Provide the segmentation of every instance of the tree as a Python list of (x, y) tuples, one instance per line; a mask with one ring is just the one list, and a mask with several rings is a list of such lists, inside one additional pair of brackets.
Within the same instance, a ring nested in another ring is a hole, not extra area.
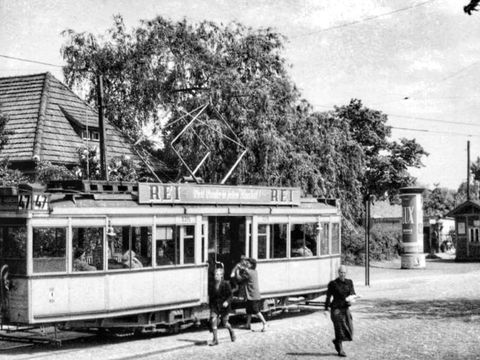
[(472, 11), (478, 11), (477, 7), (480, 1), (478, 0), (472, 0), (465, 6), (464, 7), (464, 12), (468, 14), (468, 15), (472, 15)]
[(455, 200), (456, 192), (452, 190), (445, 188), (439, 187), (439, 184), (435, 184), (435, 188), (432, 190), (427, 190), (424, 196), (424, 203), (423, 207), (424, 211), (424, 215), (428, 217), (436, 217), (440, 218), (444, 216), (455, 207)]
[(473, 194), (475, 199), (479, 199), (480, 197), (479, 191), (480, 179), (480, 157), (478, 157), (475, 161), (470, 164), (470, 171), (472, 175), (473, 179), (473, 185), (471, 190), (473, 190)]
[[(119, 127), (127, 130), (133, 138), (138, 138), (141, 125), (152, 122), (157, 123), (157, 132), (163, 131), (165, 143), (169, 143), (182, 129), (186, 122), (175, 122), (180, 116), (205, 104), (212, 104), (205, 113), (201, 124), (196, 124), (178, 141), (178, 150), (191, 166), (196, 164), (209, 149), (212, 153), (200, 174), (207, 182), (217, 182), (242, 151), (218, 133), (227, 133), (230, 129), (218, 118), (222, 117), (249, 151), (232, 179), (233, 183), (290, 184), (278, 170), (285, 166), (284, 160), (292, 150), (288, 140), (292, 125), (300, 113), (295, 110), (301, 96), (287, 74), (285, 59), (280, 54), (283, 44), (283, 37), (269, 29), (253, 30), (236, 23), (223, 27), (207, 21), (192, 26), (185, 21), (175, 23), (159, 17), (145, 22), (128, 34), (121, 17), (116, 15), (114, 27), (109, 30), (107, 38), (97, 38), (91, 34), (67, 32), (68, 41), (61, 51), (67, 63), (64, 71), (68, 86), (87, 84), (89, 102), (95, 100), (95, 77), (97, 73), (103, 74), (105, 79), (105, 100), (108, 118)], [(179, 163), (167, 146), (163, 155), (172, 167), (178, 167)], [(159, 114), (169, 114), (168, 126), (164, 127), (159, 123)]]
[(369, 109), (363, 106), (361, 101), (357, 99), (352, 99), (349, 105), (335, 108), (336, 113), (344, 122), (351, 134), (362, 150), (364, 162), (364, 169), (363, 174), (359, 174), (359, 180), (361, 184), (361, 191), (365, 199), (372, 194), (378, 199), (388, 198), (392, 201), (398, 194), (400, 188), (413, 184), (415, 179), (407, 172), (410, 167), (422, 167), (421, 157), (429, 155), (414, 139), (410, 140), (403, 138), (398, 142), (390, 140), (391, 129), (387, 124), (387, 116), (380, 111)]
[[(242, 151), (244, 147), (233, 145), (226, 135), (236, 134), (247, 151), (243, 159), (229, 181), (236, 184), (299, 186), (307, 193), (320, 197), (333, 197), (341, 199), (343, 213), (349, 220), (361, 216), (363, 199), (368, 194), (394, 196), (399, 187), (409, 185), (413, 180), (408, 173), (408, 166), (421, 166), (420, 157), (427, 153), (415, 141), (402, 139), (399, 143), (389, 141), (390, 129), (386, 124), (386, 115), (378, 111), (364, 108), (360, 100), (352, 100), (349, 105), (335, 108), (332, 112), (316, 113), (302, 97), (288, 74), (288, 65), (282, 54), (284, 37), (270, 29), (251, 29), (235, 22), (225, 26), (206, 21), (191, 25), (184, 20), (176, 23), (160, 17), (143, 22), (131, 32), (127, 32), (121, 16), (116, 16), (112, 27), (103, 38), (70, 30), (64, 33), (68, 39), (61, 51), (67, 63), (64, 71), (68, 86), (85, 86), (90, 103), (96, 99), (95, 86), (97, 74), (104, 74), (105, 102), (109, 120), (129, 133), (132, 138), (139, 138), (141, 126), (153, 122), (158, 133), (162, 133), (164, 144), (170, 144), (182, 130), (191, 117), (185, 117), (185, 113), (196, 114), (203, 111), (175, 143), (176, 149), (190, 166), (197, 165), (209, 150), (211, 154), (197, 174), (207, 182), (219, 182)], [(163, 160), (172, 168), (182, 167), (170, 147), (164, 147), (162, 154)]]
[(0, 151), (3, 150), (3, 149), (8, 142), (8, 137), (14, 133), (5, 129), (8, 121), (8, 116), (0, 112)]

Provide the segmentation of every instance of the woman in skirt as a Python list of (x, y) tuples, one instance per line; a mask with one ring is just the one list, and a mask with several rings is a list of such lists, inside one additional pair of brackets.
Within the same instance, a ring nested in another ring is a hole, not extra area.
[(328, 284), (325, 306), (325, 310), (331, 309), (331, 319), (333, 323), (335, 332), (335, 338), (333, 341), (336, 350), (339, 356), (344, 357), (346, 356), (342, 344), (343, 341), (352, 341), (353, 337), (353, 323), (351, 314), (349, 309), (350, 305), (349, 297), (352, 298), (355, 294), (355, 292), (352, 280), (346, 278), (346, 267), (342, 265), (339, 268), (338, 273), (339, 277)]

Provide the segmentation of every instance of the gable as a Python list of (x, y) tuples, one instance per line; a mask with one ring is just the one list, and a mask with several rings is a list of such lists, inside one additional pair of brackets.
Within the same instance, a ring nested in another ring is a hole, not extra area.
[[(15, 131), (13, 135), (9, 136), (9, 142), (0, 154), (0, 158), (9, 157), (11, 162), (20, 161), (31, 161), (35, 157), (41, 160), (68, 165), (79, 163), (78, 149), (85, 146), (98, 147), (99, 142), (94, 130), (98, 131), (98, 115), (92, 108), (75, 94), (65, 85), (48, 73), (21, 77), (0, 78), (0, 111), (4, 112), (9, 118), (6, 129)], [(128, 156), (139, 161), (128, 140), (114, 127), (106, 119), (105, 124), (106, 134), (107, 162), (113, 157)], [(83, 138), (87, 130), (91, 137)]]
[(464, 214), (480, 213), (480, 202), (476, 200), (469, 200), (461, 204), (451, 211), (445, 216), (449, 217), (453, 217), (458, 216)]

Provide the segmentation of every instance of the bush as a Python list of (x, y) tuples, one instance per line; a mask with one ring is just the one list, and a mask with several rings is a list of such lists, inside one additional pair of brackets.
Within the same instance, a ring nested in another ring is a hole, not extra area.
[[(386, 227), (381, 224), (375, 224), (370, 231), (370, 261), (378, 261), (389, 260), (398, 256), (400, 252), (401, 228)], [(348, 264), (363, 265), (365, 262), (365, 231), (363, 227), (354, 227), (350, 224), (346, 226), (342, 226), (342, 262)]]

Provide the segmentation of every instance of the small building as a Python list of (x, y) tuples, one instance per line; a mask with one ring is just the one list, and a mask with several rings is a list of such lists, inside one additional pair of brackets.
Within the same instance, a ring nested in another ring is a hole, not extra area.
[(449, 217), (453, 217), (455, 220), (456, 248), (456, 261), (480, 261), (480, 200), (470, 200), (461, 204), (446, 215)]
[[(61, 82), (49, 73), (0, 78), (0, 113), (9, 117), (5, 130), (12, 133), (7, 144), (0, 153), (0, 160), (8, 158), (12, 168), (18, 169), (26, 174), (34, 173), (36, 162), (41, 161), (48, 161), (53, 164), (71, 167), (79, 164), (80, 160), (78, 149), (87, 147), (92, 148), (99, 147), (100, 132), (97, 112)], [(112, 158), (128, 156), (135, 161), (140, 161), (131, 146), (131, 142), (122, 135), (120, 131), (105, 120), (107, 157), (107, 165)]]
[[(446, 218), (430, 217), (424, 216), (423, 221), (423, 249), (424, 253), (435, 253), (441, 251), (442, 242), (447, 240), (449, 238), (451, 230), (454, 229), (454, 220), (451, 218)], [(402, 227), (402, 206), (399, 204), (392, 204), (388, 201), (376, 201), (371, 208), (371, 218), (372, 228), (374, 227), (381, 228), (388, 231), (397, 232), (401, 233)], [(433, 236), (435, 228), (438, 232), (438, 238), (434, 241)]]

